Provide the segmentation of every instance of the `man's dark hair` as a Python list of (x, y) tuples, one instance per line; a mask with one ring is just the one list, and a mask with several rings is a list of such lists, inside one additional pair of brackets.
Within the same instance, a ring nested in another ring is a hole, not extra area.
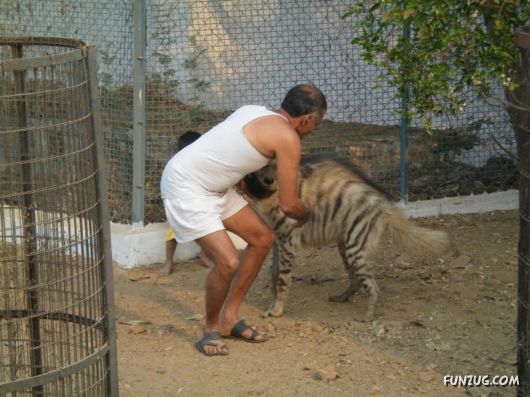
[(281, 107), (283, 109), (292, 117), (298, 117), (316, 112), (322, 114), (327, 110), (327, 103), (324, 94), (315, 86), (308, 84), (300, 84), (290, 89), (282, 102)]
[(201, 137), (201, 134), (195, 131), (190, 130), (181, 135), (178, 140), (178, 149), (179, 151), (185, 147), (189, 145)]

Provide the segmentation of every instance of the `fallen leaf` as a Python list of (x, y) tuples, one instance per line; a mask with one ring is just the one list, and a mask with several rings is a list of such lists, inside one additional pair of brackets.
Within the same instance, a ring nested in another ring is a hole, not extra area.
[(417, 327), (426, 328), (425, 324), (419, 320), (412, 320), (408, 322), (409, 325)]
[(147, 332), (149, 330), (143, 325), (136, 325), (132, 327), (126, 332), (129, 334), (143, 334)]
[(141, 281), (144, 280), (152, 278), (149, 276), (143, 275), (145, 276), (141, 276), (129, 277), (129, 280), (133, 282)]
[(335, 366), (329, 366), (315, 372), (312, 374), (312, 378), (316, 380), (327, 380), (329, 381), (334, 380), (339, 377), (338, 376), (338, 375), (334, 367)]
[(485, 296), (485, 295), (483, 296), (477, 296), (475, 299), (476, 302), (478, 303), (482, 303), (486, 302), (495, 301), (495, 298), (490, 296)]
[(434, 380), (435, 379), (435, 375), (431, 372), (423, 371), (425, 372), (421, 372), (419, 376), (420, 380), (424, 382), (430, 382)]
[(429, 350), (436, 351), (447, 351), (451, 350), (449, 343), (445, 342), (439, 343), (440, 344), (436, 344), (433, 342), (428, 342), (426, 345), (426, 346)]
[(321, 284), (327, 282), (335, 281), (335, 279), (331, 277), (325, 276), (319, 277), (321, 276), (314, 277), (314, 276), (310, 278), (310, 284), (314, 284), (313, 285), (317, 284)]
[(456, 269), (465, 269), (469, 263), (470, 263), (472, 258), (466, 255), (460, 255), (451, 262), (451, 266)]
[(184, 318), (187, 320), (199, 321), (203, 319), (204, 316), (201, 314), (195, 314), (191, 316)]
[(134, 326), (139, 325), (146, 325), (153, 324), (149, 321), (141, 320), (129, 320), (125, 321), (120, 321), (117, 323), (121, 324)]

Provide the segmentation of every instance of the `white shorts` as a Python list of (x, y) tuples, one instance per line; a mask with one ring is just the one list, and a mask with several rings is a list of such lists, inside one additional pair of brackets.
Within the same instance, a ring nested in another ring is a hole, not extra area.
[(167, 221), (174, 233), (177, 243), (183, 243), (195, 240), (217, 231), (225, 229), (222, 221), (230, 217), (238, 212), (249, 203), (237, 193), (234, 188), (230, 188), (224, 193), (206, 192), (204, 191), (187, 194), (183, 197), (163, 199)]

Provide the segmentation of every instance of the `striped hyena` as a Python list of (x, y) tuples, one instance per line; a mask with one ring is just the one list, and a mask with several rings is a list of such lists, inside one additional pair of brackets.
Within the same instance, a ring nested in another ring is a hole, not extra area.
[(394, 241), (413, 255), (436, 254), (443, 252), (449, 243), (445, 233), (418, 226), (407, 219), (385, 194), (360, 173), (350, 161), (343, 159), (332, 159), (321, 156), (307, 156), (302, 159), (298, 190), (301, 198), (314, 212), (314, 217), (300, 228), (293, 227), (296, 221), (285, 216), (280, 208), (279, 197), (275, 176), (275, 164), (271, 164), (245, 178), (247, 193), (254, 202), (257, 210), (275, 231), (280, 255), (279, 269), (272, 269), (272, 278), (275, 300), (270, 309), (265, 312), (265, 316), (279, 316), (283, 314), (295, 256), (295, 248), (304, 246), (315, 247), (336, 243), (350, 281), (348, 288), (339, 295), (329, 297), (332, 302), (346, 302), (358, 289), (368, 295), (368, 301), (365, 320), (373, 320), (378, 294), (376, 282), (366, 262), (368, 255), (375, 250), (383, 231), (388, 230), (391, 234)]

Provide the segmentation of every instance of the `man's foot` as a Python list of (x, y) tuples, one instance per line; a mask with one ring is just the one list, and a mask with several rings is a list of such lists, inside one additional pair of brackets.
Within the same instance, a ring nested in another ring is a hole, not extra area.
[(227, 345), (223, 342), (220, 333), (215, 331), (204, 333), (203, 338), (199, 341), (194, 344), (197, 350), (207, 356), (229, 355), (229, 351)]
[(260, 333), (255, 329), (247, 325), (243, 320), (239, 320), (233, 327), (230, 332), (230, 335), (226, 336), (226, 338), (243, 340), (243, 341), (251, 343), (261, 343), (266, 341), (269, 339), (265, 335)]
[(202, 250), (199, 256), (199, 263), (203, 266), (207, 268), (212, 269), (216, 266), (215, 265), (212, 259), (203, 251)]
[(168, 262), (166, 261), (164, 265), (161, 269), (159, 273), (160, 276), (166, 276), (170, 275), (172, 271), (173, 264), (172, 262)]

